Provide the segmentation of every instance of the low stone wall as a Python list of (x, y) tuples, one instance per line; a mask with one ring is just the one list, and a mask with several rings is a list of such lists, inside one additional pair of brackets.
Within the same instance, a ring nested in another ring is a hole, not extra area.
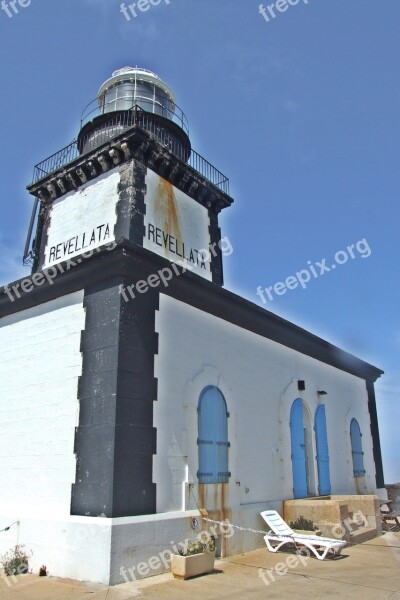
[(296, 521), (302, 515), (305, 519), (310, 520), (321, 530), (323, 536), (333, 537), (332, 531), (335, 526), (344, 522), (349, 517), (346, 502), (339, 502), (327, 499), (319, 501), (312, 499), (305, 499), (301, 500), (290, 500), (284, 502), (284, 513), (283, 518), (287, 523)]
[(391, 501), (391, 510), (396, 511), (400, 511), (400, 483), (396, 483), (396, 484), (385, 485), (387, 492), (389, 501), (390, 499)]
[(337, 538), (351, 542), (351, 535), (365, 527), (376, 529), (376, 535), (382, 535), (382, 528), (378, 496), (370, 495), (335, 496), (284, 501), (284, 516), (283, 517), (287, 523), (296, 521), (301, 516), (312, 521), (321, 531), (323, 536)]

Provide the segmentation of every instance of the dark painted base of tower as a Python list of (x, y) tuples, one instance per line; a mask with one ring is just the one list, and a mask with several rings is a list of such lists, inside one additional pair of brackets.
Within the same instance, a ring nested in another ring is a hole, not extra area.
[(151, 514), (156, 512), (156, 490), (152, 480), (152, 460), (156, 450), (156, 431), (153, 427), (153, 402), (157, 397), (157, 383), (154, 377), (154, 357), (157, 353), (158, 341), (155, 331), (155, 312), (158, 306), (158, 294), (149, 293), (133, 302), (125, 302), (118, 287), (126, 282), (120, 278), (116, 280), (92, 286), (85, 290), (86, 328), (82, 335), (83, 369), (79, 387), (80, 413), (79, 426), (76, 432), (75, 450), (77, 457), (77, 473), (72, 495), (71, 513), (79, 515), (117, 517)]

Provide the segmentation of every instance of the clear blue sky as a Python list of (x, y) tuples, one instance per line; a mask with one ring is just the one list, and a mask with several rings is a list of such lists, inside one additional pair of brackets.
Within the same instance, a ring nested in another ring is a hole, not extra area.
[(95, 96), (100, 85), (117, 67), (138, 65), (155, 71), (172, 86), (191, 126), (191, 137), (194, 148), (230, 177), (235, 204), (220, 217), (224, 235), (228, 235), (235, 250), (226, 260), (226, 287), (262, 305), (255, 289), (271, 286), (324, 257), (331, 266), (335, 253), (365, 238), (372, 252), (365, 260), (359, 256), (311, 281), (306, 290), (299, 287), (269, 301), (266, 307), (385, 370), (386, 374), (376, 386), (386, 483), (400, 480), (399, 406), (400, 378), (400, 287), (398, 261), (400, 254), (399, 222), (400, 2), (391, 0), (381, 3), (370, 0), (302, 0), (268, 22), (258, 13), (259, 0), (171, 0), (127, 20), (120, 11), (120, 0), (34, 0), (11, 18), (0, 11), (0, 49), (2, 64), (1, 125), (0, 284), (17, 279), (28, 271), (21, 269), (21, 258), (32, 202), (24, 188), (31, 178), (34, 164), (66, 145), (78, 133), (81, 110)]

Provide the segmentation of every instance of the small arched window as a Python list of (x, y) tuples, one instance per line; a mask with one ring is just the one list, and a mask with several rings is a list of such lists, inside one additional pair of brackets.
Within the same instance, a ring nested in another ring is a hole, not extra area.
[(356, 419), (353, 418), (350, 425), (350, 432), (352, 453), (353, 467), (354, 477), (361, 477), (365, 475), (364, 462), (363, 458), (364, 454), (362, 448), (362, 436), (361, 432), (360, 427)]
[(228, 439), (228, 418), (229, 414), (224, 396), (218, 388), (214, 386), (207, 386), (200, 395), (198, 407), (198, 456), (199, 462), (198, 477), (199, 483), (227, 483), (229, 479), (230, 475), (228, 468), (228, 453), (230, 445)]

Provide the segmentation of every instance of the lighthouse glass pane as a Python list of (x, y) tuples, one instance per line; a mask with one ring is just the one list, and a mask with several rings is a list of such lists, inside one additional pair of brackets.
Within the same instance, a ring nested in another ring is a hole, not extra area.
[(138, 81), (136, 87), (136, 104), (143, 110), (147, 112), (158, 113), (155, 109), (154, 96), (154, 85), (144, 82)]
[(128, 110), (132, 108), (135, 104), (134, 99), (134, 88), (131, 83), (122, 83), (117, 86), (117, 110)]
[(106, 113), (111, 112), (117, 110), (117, 102), (116, 104), (117, 96), (117, 88), (115, 87), (108, 90), (105, 96), (105, 101), (104, 112)]

